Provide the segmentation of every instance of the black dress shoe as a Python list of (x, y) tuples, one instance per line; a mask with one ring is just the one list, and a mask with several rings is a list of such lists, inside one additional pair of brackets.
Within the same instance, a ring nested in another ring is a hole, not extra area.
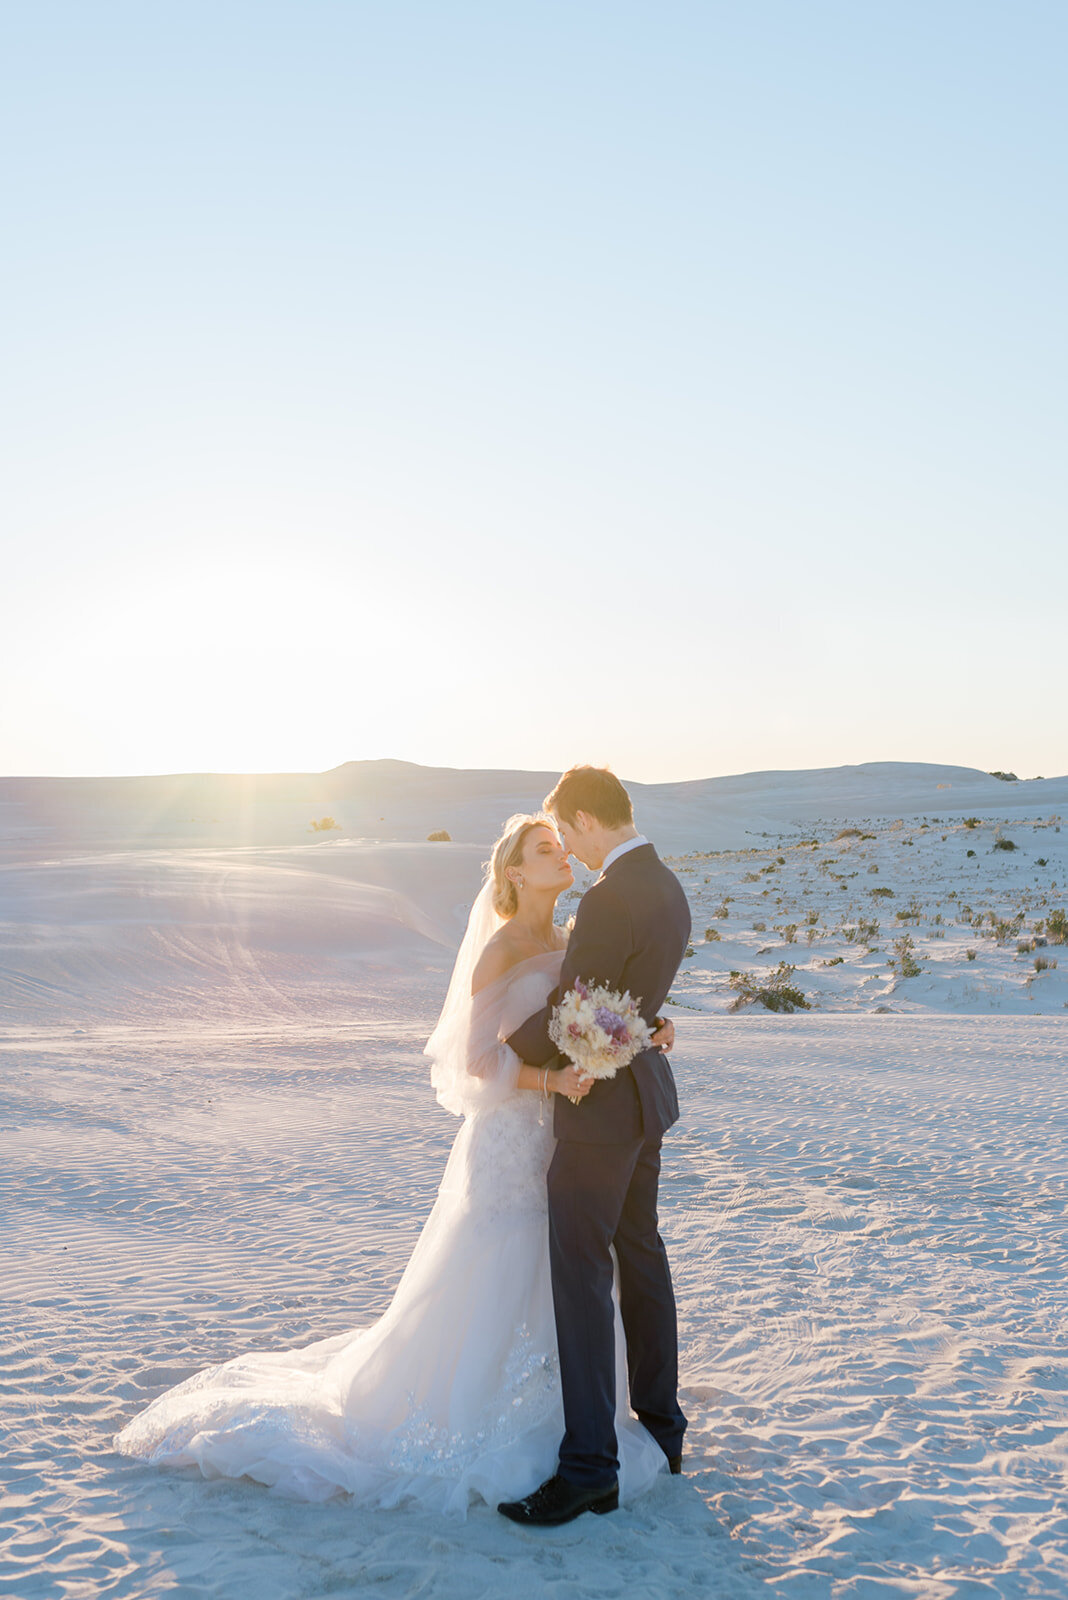
[(669, 1471), (671, 1475), (682, 1475), (682, 1454), (668, 1458)]
[(555, 1474), (524, 1499), (498, 1505), (498, 1511), (515, 1522), (527, 1525), (552, 1526), (569, 1522), (587, 1510), (601, 1515), (618, 1509), (618, 1485), (614, 1484), (607, 1488), (590, 1488), (574, 1484)]

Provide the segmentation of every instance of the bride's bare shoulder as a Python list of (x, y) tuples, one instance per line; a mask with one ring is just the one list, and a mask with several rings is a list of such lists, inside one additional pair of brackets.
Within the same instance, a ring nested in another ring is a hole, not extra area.
[(498, 930), (487, 942), (474, 969), (471, 987), (473, 995), (497, 982), (522, 959), (522, 954), (507, 926)]

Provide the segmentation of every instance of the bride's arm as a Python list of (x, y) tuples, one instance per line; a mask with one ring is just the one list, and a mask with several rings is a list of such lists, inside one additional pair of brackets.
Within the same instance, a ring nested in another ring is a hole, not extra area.
[(547, 1095), (551, 1093), (564, 1093), (572, 1097), (584, 1097), (592, 1086), (594, 1079), (583, 1076), (574, 1065), (569, 1063), (562, 1068), (554, 1070), (550, 1067), (535, 1067), (524, 1063), (520, 1064), (516, 1087), (535, 1091)]
[[(551, 1093), (565, 1093), (574, 1098), (582, 1098), (592, 1085), (592, 1080), (585, 1078), (572, 1063), (556, 1069), (548, 1065), (538, 1067), (519, 1061), (515, 1068), (514, 1087), (547, 1095)], [(472, 976), (472, 999), (501, 980), (515, 963), (514, 952), (502, 944), (491, 941), (483, 952)], [(486, 1039), (481, 1050), (476, 1046), (468, 1056), (467, 1071), (470, 1076), (481, 1079), (499, 1076), (501, 1051), (514, 1063), (515, 1054), (502, 1037), (495, 1040), (496, 1049)]]

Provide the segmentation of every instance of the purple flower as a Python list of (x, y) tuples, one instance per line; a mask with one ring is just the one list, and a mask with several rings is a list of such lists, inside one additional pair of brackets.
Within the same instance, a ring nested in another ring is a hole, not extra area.
[(626, 1042), (629, 1036), (627, 1026), (623, 1018), (606, 1007), (598, 1007), (595, 1012), (595, 1019), (597, 1023), (611, 1038), (620, 1043)]
[(580, 980), (576, 980), (574, 988), (579, 997), (584, 1000), (588, 998), (589, 990), (587, 986)]

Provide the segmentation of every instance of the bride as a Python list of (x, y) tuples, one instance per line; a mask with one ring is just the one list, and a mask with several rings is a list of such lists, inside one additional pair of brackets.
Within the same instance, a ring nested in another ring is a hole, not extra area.
[[(115, 1444), (122, 1453), (166, 1466), (197, 1466), (206, 1477), (251, 1477), (286, 1495), (315, 1501), (346, 1493), (363, 1505), (389, 1507), (406, 1500), (463, 1516), (474, 1498), (493, 1504), (526, 1494), (554, 1470), (564, 1424), (549, 1269), (546, 1174), (553, 1147), (552, 1118), (544, 1109), (550, 1092), (582, 1095), (589, 1085), (572, 1066), (553, 1072), (522, 1064), (502, 1039), (543, 1004), (556, 983), (567, 935), (552, 922), (556, 899), (574, 878), (554, 827), (544, 816), (513, 816), (495, 846), (484, 885), (473, 906), (440, 1018), (425, 1048), (440, 1104), (464, 1119), (451, 1150), (437, 1198), (387, 1311), (373, 1326), (324, 1339), (298, 1350), (248, 1353), (201, 1372), (161, 1395), (119, 1433)], [(621, 1499), (642, 1493), (667, 1463), (659, 1446), (628, 1410), (625, 1347), (616, 1298), (616, 1381)], [(653, 1042), (670, 1043), (670, 1025)]]

